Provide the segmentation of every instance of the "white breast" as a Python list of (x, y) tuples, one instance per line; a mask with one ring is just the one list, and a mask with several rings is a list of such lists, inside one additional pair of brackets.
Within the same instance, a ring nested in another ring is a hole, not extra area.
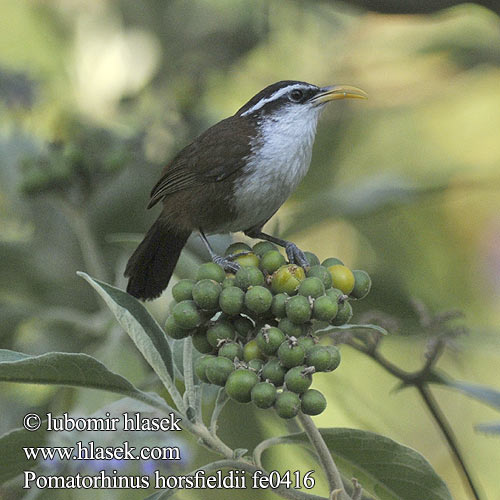
[(237, 187), (234, 194), (237, 201), (237, 209), (238, 217), (226, 230), (231, 232), (244, 230), (266, 221), (286, 200), (293, 192), (307, 172), (310, 164), (317, 123), (319, 116), (320, 108), (312, 108), (295, 106), (290, 109), (283, 110), (282, 116), (267, 117), (261, 124), (261, 136), (255, 140), (251, 155), (248, 160), (247, 179)]

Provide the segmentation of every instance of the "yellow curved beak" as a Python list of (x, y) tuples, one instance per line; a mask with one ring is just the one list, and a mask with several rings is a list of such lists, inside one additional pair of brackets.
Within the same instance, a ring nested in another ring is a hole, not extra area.
[(312, 100), (313, 102), (324, 103), (334, 100), (341, 99), (352, 98), (363, 99), (367, 99), (368, 95), (362, 90), (356, 87), (347, 85), (333, 85), (335, 86), (323, 87), (320, 93), (315, 96)]

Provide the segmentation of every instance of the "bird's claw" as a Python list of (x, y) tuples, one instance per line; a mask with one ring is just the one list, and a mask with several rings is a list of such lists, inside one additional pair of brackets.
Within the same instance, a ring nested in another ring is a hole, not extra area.
[(288, 242), (285, 248), (288, 259), (290, 263), (299, 265), (301, 267), (306, 268), (310, 267), (308, 262), (303, 251), (297, 247), (297, 245), (292, 242)]
[(212, 259), (214, 263), (215, 263), (221, 266), (226, 272), (235, 273), (241, 268), (240, 264), (231, 260), (229, 257), (224, 257), (216, 255), (212, 257)]

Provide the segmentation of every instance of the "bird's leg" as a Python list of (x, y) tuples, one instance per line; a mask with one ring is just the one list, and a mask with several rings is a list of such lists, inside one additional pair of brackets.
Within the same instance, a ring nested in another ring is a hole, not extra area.
[(260, 239), (268, 241), (284, 248), (288, 257), (289, 263), (297, 264), (302, 267), (309, 267), (309, 263), (306, 258), (304, 253), (295, 243), (272, 236), (262, 232), (263, 231), (254, 231), (250, 230), (243, 233), (252, 238)]
[(206, 236), (201, 229), (199, 229), (200, 237), (207, 249), (213, 262), (223, 267), (225, 271), (235, 273), (239, 270), (241, 266), (236, 262), (232, 261), (230, 257), (233, 256), (225, 257), (221, 256), (215, 253), (210, 244)]

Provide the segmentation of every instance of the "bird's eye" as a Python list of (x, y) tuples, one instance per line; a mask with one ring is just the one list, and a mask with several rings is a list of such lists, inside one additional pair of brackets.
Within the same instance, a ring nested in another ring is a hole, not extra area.
[(290, 94), (290, 100), (294, 102), (300, 102), (303, 97), (303, 91), (302, 91), (298, 89), (294, 89)]

